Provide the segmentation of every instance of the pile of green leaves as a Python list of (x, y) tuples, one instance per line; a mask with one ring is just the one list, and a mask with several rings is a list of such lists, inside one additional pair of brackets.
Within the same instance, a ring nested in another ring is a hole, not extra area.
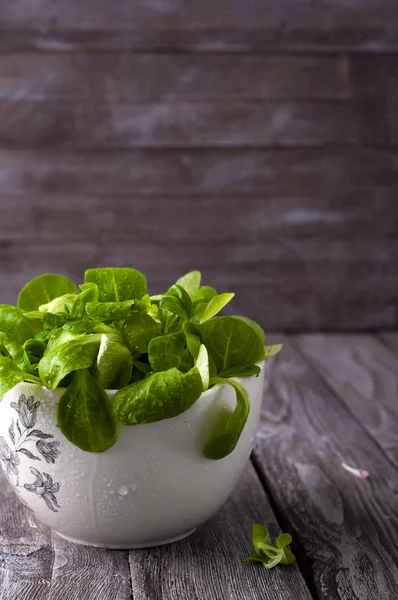
[[(78, 287), (70, 280), (60, 275), (48, 274), (37, 277), (25, 285), (19, 294), (18, 306), (0, 305), (0, 398), (18, 383), (24, 381), (45, 385), (49, 389), (66, 388), (57, 405), (57, 418), (60, 429), (69, 441), (85, 451), (100, 452), (107, 450), (117, 441), (121, 423), (128, 425), (144, 424), (176, 416), (189, 408), (212, 385), (228, 383), (236, 390), (236, 409), (227, 417), (215, 424), (202, 452), (209, 458), (218, 460), (233, 451), (249, 414), (249, 400), (244, 387), (230, 377), (257, 376), (260, 370), (256, 363), (278, 352), (281, 346), (264, 347), (264, 332), (254, 321), (240, 316), (216, 316), (233, 297), (231, 293), (218, 294), (214, 288), (201, 285), (201, 275), (197, 270), (182, 277), (163, 294), (151, 296), (147, 293), (147, 283), (143, 274), (134, 268), (100, 268), (86, 270), (84, 283)], [(112, 400), (107, 396), (106, 389), (118, 390)]]
[(266, 526), (259, 524), (254, 524), (252, 530), (252, 542), (255, 554), (245, 559), (247, 563), (255, 563), (259, 562), (263, 564), (265, 568), (269, 569), (279, 564), (291, 564), (295, 562), (295, 557), (288, 547), (292, 542), (292, 538), (290, 534), (284, 533), (275, 538), (273, 542)]

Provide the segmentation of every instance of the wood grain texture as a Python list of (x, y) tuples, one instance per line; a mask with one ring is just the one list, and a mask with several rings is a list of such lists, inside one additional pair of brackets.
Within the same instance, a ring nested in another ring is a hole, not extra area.
[(398, 288), (398, 277), (395, 265), (397, 246), (395, 241), (379, 243), (375, 241), (373, 247), (359, 242), (325, 240), (321, 245), (316, 239), (263, 240), (256, 243), (236, 243), (236, 240), (207, 243), (187, 237), (185, 243), (162, 240), (161, 236), (150, 240), (144, 232), (136, 241), (124, 241), (100, 239), (94, 242), (49, 243), (37, 241), (1, 244), (0, 271), (1, 301), (14, 303), (21, 288), (31, 278), (45, 272), (60, 272), (77, 281), (82, 281), (85, 268), (100, 266), (134, 266), (146, 273), (152, 293), (163, 291), (183, 273), (196, 268), (202, 270), (205, 282), (215, 286), (221, 291), (236, 291), (236, 297), (230, 310), (248, 315), (260, 321), (266, 329), (285, 329), (297, 330), (314, 327), (333, 329), (337, 325), (343, 329), (363, 328), (375, 326), (391, 328), (397, 325), (396, 307)]
[(333, 335), (326, 338), (320, 334), (308, 334), (292, 338), (299, 349), (311, 362), (312, 366), (329, 385), (386, 453), (390, 460), (398, 467), (398, 364), (397, 357), (380, 343), (375, 336), (365, 335), (360, 336), (340, 335)]
[(7, 102), (0, 101), (0, 113), (7, 117), (0, 122), (0, 145), (26, 145), (80, 148), (159, 148), (209, 147), (324, 146), (336, 144), (353, 144), (357, 141), (349, 103), (296, 104), (292, 103), (270, 103), (243, 101), (239, 102), (144, 104), (136, 105), (116, 103), (101, 105), (97, 97), (86, 104), (54, 102), (33, 102), (29, 101)]
[(355, 2), (323, 0), (315, 4), (309, 0), (305, 0), (298, 5), (294, 0), (286, 0), (277, 4), (255, 0), (248, 3), (223, 1), (215, 3), (208, 0), (199, 3), (170, 0), (161, 3), (142, 0), (131, 3), (115, 3), (86, 1), (83, 5), (76, 0), (66, 3), (61, 0), (25, 0), (17, 3), (6, 3), (1, 7), (0, 14), (5, 48), (24, 46), (43, 50), (47, 48), (69, 51), (79, 48), (126, 48), (138, 51), (168, 49), (197, 51), (216, 50), (266, 50), (272, 48), (295, 50), (322, 49), (354, 49), (377, 51), (397, 48), (397, 7), (394, 0), (364, 0), (360, 3)]
[(398, 185), (398, 152), (387, 150), (335, 148), (302, 149), (269, 150), (232, 149), (97, 151), (82, 152), (55, 150), (0, 150), (0, 178), (3, 196), (30, 196), (45, 193), (54, 195), (123, 196), (130, 194), (221, 194), (260, 193), (286, 195), (296, 194), (297, 188), (311, 196), (335, 191), (336, 195), (358, 192), (364, 187), (373, 186), (385, 188)]
[(0, 600), (35, 600), (39, 598), (46, 599), (50, 588), (54, 557), (51, 548), (51, 539), (49, 530), (34, 519), (32, 513), (19, 501), (0, 468)]
[(261, 598), (265, 600), (311, 600), (310, 595), (296, 565), (285, 569), (275, 569), (269, 572), (260, 565), (249, 565), (244, 563), (244, 558), (252, 553), (251, 541), (251, 529), (254, 522), (268, 523), (272, 534), (278, 533), (279, 529), (265, 494), (251, 465), (249, 464), (235, 491), (219, 513), (187, 539), (164, 547), (129, 552), (132, 583), (132, 593), (134, 600), (167, 600), (185, 598), (192, 600), (235, 600)]
[(380, 145), (398, 145), (398, 125), (396, 115), (396, 109), (398, 101), (398, 56), (392, 55), (382, 57), (362, 56), (354, 56), (350, 58), (352, 83), (354, 91), (355, 104), (361, 139), (365, 144)]
[(284, 101), (307, 101), (346, 100), (352, 96), (346, 81), (341, 59), (335, 56), (293, 55), (237, 55), (231, 56), (220, 54), (202, 55), (166, 54), (148, 54), (136, 55), (124, 52), (91, 54), (87, 53), (72, 54), (52, 53), (41, 54), (31, 53), (16, 53), (0, 54), (0, 97), (2, 101), (13, 102), (16, 110), (19, 102), (26, 100), (34, 102), (48, 101), (49, 105), (59, 103), (76, 105), (89, 101), (100, 106), (125, 105), (137, 103), (155, 103), (255, 100)]
[[(291, 524), (296, 540), (305, 547), (308, 565), (313, 577), (317, 597), (322, 600), (342, 599), (359, 600), (394, 600), (398, 581), (397, 484), (397, 470), (388, 460), (378, 446), (290, 344), (285, 340), (284, 348), (274, 368), (271, 390), (266, 394), (262, 422), (255, 451), (256, 463), (270, 489), (282, 519)], [(370, 471), (370, 477), (364, 481), (356, 478), (341, 467), (341, 461)]]
[(330, 251), (330, 238), (334, 238), (333, 247), (340, 248), (341, 262), (352, 260), (351, 249), (344, 255), (347, 237), (356, 249), (354, 256), (361, 261), (371, 256), (369, 249), (374, 253), (372, 260), (387, 263), (393, 258), (389, 249), (398, 229), (398, 205), (394, 197), (397, 189), (368, 188), (361, 191), (339, 195), (337, 191), (317, 197), (302, 196), (299, 189), (292, 195), (274, 194), (230, 196), (182, 196), (83, 197), (66, 195), (55, 198), (51, 195), (19, 197), (1, 197), (0, 202), (0, 241), (96, 241), (104, 238), (180, 241), (194, 240), (208, 242), (236, 241), (242, 243), (262, 241), (266, 237), (278, 237), (281, 250), (289, 245), (289, 237), (316, 239), (305, 243), (310, 246), (316, 243), (315, 258)]

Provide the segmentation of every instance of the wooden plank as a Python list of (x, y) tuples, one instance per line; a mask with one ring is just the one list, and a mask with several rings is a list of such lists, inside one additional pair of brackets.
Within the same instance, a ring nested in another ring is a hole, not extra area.
[(308, 334), (292, 338), (299, 349), (311, 362), (313, 367), (348, 407), (364, 427), (383, 449), (391, 461), (398, 467), (398, 359), (373, 336), (367, 335), (334, 335), (326, 337), (321, 334)]
[(88, 148), (149, 148), (163, 147), (178, 148), (246, 146), (250, 147), (299, 146), (326, 146), (332, 144), (353, 144), (356, 140), (351, 108), (348, 102), (338, 103), (303, 103), (243, 101), (147, 104), (120, 104), (115, 102), (102, 104), (94, 93), (91, 100), (83, 104), (56, 102), (52, 100), (40, 102), (32, 101), (0, 102), (0, 113), (4, 116), (0, 123), (0, 143), (4, 145), (23, 145)]
[(396, 115), (396, 108), (398, 100), (398, 56), (375, 57), (371, 56), (354, 56), (350, 58), (352, 82), (354, 90), (355, 105), (361, 137), (364, 143), (376, 145), (398, 144), (398, 125)]
[[(356, 256), (370, 247), (375, 253), (373, 259), (388, 262), (390, 254), (386, 242), (380, 237), (395, 236), (398, 229), (398, 205), (395, 199), (398, 189), (369, 187), (361, 191), (340, 195), (334, 192), (316, 197), (301, 195), (299, 189), (292, 195), (269, 194), (249, 196), (182, 196), (84, 197), (65, 195), (56, 199), (52, 196), (2, 197), (0, 201), (0, 241), (26, 241), (34, 239), (60, 241), (82, 240), (91, 241), (100, 238), (135, 239), (161, 239), (167, 230), (167, 240), (174, 241), (202, 240), (208, 242), (241, 240), (255, 242), (270, 236), (289, 236), (320, 238), (321, 248), (328, 244), (327, 238), (350, 239), (357, 247)], [(336, 240), (333, 246), (338, 249), (340, 242)], [(351, 250), (346, 257), (350, 260)], [(314, 254), (317, 259), (318, 250)]]
[(394, 332), (392, 333), (383, 333), (379, 336), (382, 341), (396, 354), (398, 354), (398, 333)]
[[(394, 0), (353, 2), (324, 0), (315, 4), (309, 0), (304, 0), (299, 5), (293, 0), (286, 0), (282, 3), (271, 4), (256, 0), (249, 3), (222, 1), (216, 4), (208, 0), (199, 3), (187, 2), (182, 5), (174, 0), (157, 3), (140, 0), (133, 3), (112, 3), (90, 0), (82, 4), (75, 0), (66, 4), (60, 0), (24, 0), (17, 3), (5, 3), (0, 12), (4, 48), (9, 49), (18, 45), (42, 50), (47, 48), (68, 51), (78, 48), (126, 48), (139, 51), (170, 49), (182, 51), (231, 50), (267, 50), (271, 48), (295, 50), (322, 49), (351, 49), (377, 51), (397, 48), (397, 8)], [(86, 31), (91, 33), (88, 39)]]
[(130, 578), (128, 556), (126, 551), (116, 551), (75, 544), (67, 541), (54, 534), (52, 538), (52, 546), (54, 553), (54, 562), (53, 573), (50, 591), (46, 600), (102, 600), (130, 600), (131, 596)]
[[(271, 390), (266, 394), (262, 422), (255, 450), (256, 462), (280, 512), (280, 519), (291, 523), (294, 538), (304, 546), (308, 563), (311, 567), (317, 597), (321, 600), (336, 600), (340, 598), (371, 600), (378, 598), (389, 600), (395, 599), (398, 580), (398, 532), (392, 524), (398, 518), (396, 489), (397, 471), (387, 459), (376, 443), (351, 416), (347, 409), (285, 339), (284, 348), (274, 367)], [(370, 471), (370, 477), (365, 480), (356, 478), (341, 467), (341, 461)]]
[(76, 105), (89, 100), (100, 105), (199, 101), (203, 102), (219, 100), (246, 100), (293, 101), (343, 100), (351, 97), (345, 80), (341, 60), (336, 56), (254, 55), (242, 55), (232, 56), (215, 54), (209, 55), (149, 54), (137, 55), (124, 53), (75, 54), (50, 53), (46, 54), (24, 53), (0, 54), (0, 100), (15, 103), (15, 111), (19, 102), (26, 100), (38, 102), (45, 100), (54, 105), (58, 103)]
[(398, 185), (398, 153), (393, 151), (358, 148), (330, 148), (300, 149), (253, 150), (249, 149), (163, 150), (74, 152), (51, 149), (45, 150), (0, 150), (0, 179), (3, 196), (28, 196), (46, 193), (53, 195), (124, 196), (131, 194), (220, 194), (261, 193), (286, 195), (295, 194), (297, 188), (311, 196), (320, 195), (334, 190), (337, 195), (344, 195), (373, 185), (385, 188)]
[(0, 468), (0, 600), (33, 600), (37, 598), (47, 599), (47, 595), (50, 587), (54, 557), (51, 547), (51, 540), (49, 530), (34, 519), (32, 513), (19, 501)]
[(396, 307), (398, 288), (398, 277), (396, 269), (396, 242), (383, 245), (390, 255), (389, 262), (377, 261), (377, 242), (373, 248), (358, 241), (356, 245), (347, 243), (344, 253), (336, 242), (321, 243), (315, 240), (278, 239), (249, 244), (237, 241), (212, 243), (187, 239), (185, 243), (175, 243), (165, 240), (149, 241), (131, 236), (131, 242), (109, 241), (101, 237), (95, 242), (46, 243), (38, 241), (26, 243), (2, 243), (0, 255), (0, 298), (3, 303), (15, 302), (19, 290), (30, 278), (45, 272), (59, 272), (81, 282), (85, 268), (100, 266), (136, 266), (147, 275), (152, 293), (163, 291), (184, 272), (197, 268), (202, 270), (205, 282), (216, 286), (222, 291), (235, 291), (237, 295), (230, 310), (248, 315), (261, 321), (266, 329), (341, 329), (394, 327), (397, 323)]
[(249, 464), (235, 491), (219, 513), (187, 539), (175, 544), (163, 547), (129, 552), (132, 583), (132, 594), (135, 600), (167, 600), (177, 598), (188, 598), (192, 600), (219, 600), (224, 597), (233, 600), (260, 598), (267, 600), (309, 600), (311, 596), (296, 565), (285, 569), (275, 569), (269, 572), (260, 565), (249, 565), (244, 563), (244, 558), (251, 553), (251, 529), (253, 522), (268, 523), (272, 532), (278, 533), (279, 529), (271, 508), (251, 465)]

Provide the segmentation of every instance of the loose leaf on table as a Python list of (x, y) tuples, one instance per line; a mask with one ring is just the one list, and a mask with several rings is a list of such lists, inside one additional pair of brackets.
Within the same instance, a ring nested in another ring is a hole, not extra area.
[(16, 307), (8, 305), (0, 305), (0, 332), (4, 332), (10, 341), (22, 345), (27, 340), (36, 336), (42, 329), (42, 322), (40, 318), (28, 318), (23, 311)]
[(39, 364), (39, 374), (41, 379), (48, 389), (55, 389), (63, 378), (71, 372), (82, 369), (87, 369), (92, 366), (96, 357), (100, 344), (101, 335), (97, 334), (80, 336), (76, 339), (71, 339), (50, 349), (50, 351), (46, 351)]
[(206, 347), (202, 343), (199, 352), (195, 364), (200, 374), (202, 381), (202, 391), (206, 391), (209, 386), (210, 375), (209, 368), (209, 358)]
[(148, 346), (152, 338), (159, 336), (161, 333), (161, 325), (145, 312), (133, 311), (126, 319), (122, 332), (125, 341), (131, 352), (146, 353), (148, 352)]
[(228, 378), (229, 377), (244, 377), (253, 376), (253, 375), (257, 377), (260, 373), (261, 369), (258, 365), (252, 364), (245, 364), (243, 365), (238, 365), (221, 370), (219, 374), (220, 377)]
[(185, 345), (185, 337), (184, 332), (180, 331), (178, 332), (156, 337), (151, 340), (148, 347), (148, 356), (149, 362), (154, 372), (166, 371), (174, 367), (178, 368), (181, 362)]
[[(202, 381), (198, 371), (185, 374), (174, 368), (167, 371), (155, 373), (145, 379), (132, 384), (118, 391), (113, 398), (115, 414), (124, 425), (132, 425), (155, 422), (164, 419), (174, 417), (188, 409), (199, 396), (201, 392)], [(187, 376), (187, 381), (184, 388), (184, 381)]]
[(2, 356), (0, 356), (0, 401), (7, 392), (18, 384), (24, 381), (41, 384), (40, 379), (24, 372), (14, 363), (12, 359)]
[(270, 535), (266, 526), (254, 523), (252, 531), (252, 543), (256, 554), (245, 559), (247, 563), (252, 563), (261, 562), (265, 568), (269, 569), (279, 564), (291, 564), (295, 562), (295, 557), (287, 546), (293, 541), (289, 533), (281, 534), (272, 542)]
[(134, 301), (130, 299), (122, 302), (88, 302), (86, 305), (86, 313), (89, 318), (99, 321), (113, 321), (126, 318), (131, 314)]
[(57, 405), (57, 419), (60, 430), (69, 441), (83, 450), (90, 452), (104, 452), (116, 443), (120, 430), (120, 426), (113, 412), (113, 406), (112, 402), (102, 387), (89, 373), (85, 368), (75, 372), (71, 383), (60, 399)]
[(139, 299), (146, 294), (146, 279), (140, 271), (132, 268), (100, 268), (96, 269), (90, 269), (85, 272), (85, 283), (93, 283), (97, 284), (99, 292), (99, 302), (118, 302), (133, 299)]
[(217, 314), (234, 298), (235, 294), (233, 293), (224, 293), (213, 297), (209, 302), (206, 307), (203, 313), (200, 317), (200, 323), (203, 323), (213, 317)]
[(176, 284), (180, 286), (188, 293), (190, 297), (193, 297), (198, 291), (200, 287), (201, 277), (201, 273), (198, 271), (193, 271), (186, 274), (177, 280)]
[(100, 348), (97, 356), (95, 372), (95, 377), (104, 389), (118, 389), (128, 384), (132, 375), (133, 360), (130, 352), (126, 346), (116, 341), (111, 340), (106, 334), (102, 334)]
[(198, 326), (203, 342), (206, 346), (210, 355), (214, 361), (219, 371), (230, 367), (249, 363), (254, 364), (264, 359), (264, 350), (263, 341), (260, 336), (258, 330), (262, 328), (255, 328), (247, 321), (235, 316), (225, 316), (221, 317), (216, 317)]
[(233, 412), (226, 418), (221, 419), (211, 433), (203, 449), (203, 454), (210, 459), (219, 459), (223, 458), (232, 452), (236, 446), (247, 420), (250, 409), (250, 404), (248, 395), (246, 389), (239, 383), (233, 380), (216, 377), (210, 380), (210, 385), (223, 384), (231, 385), (235, 389), (236, 395), (236, 406)]
[(22, 289), (18, 297), (18, 307), (23, 310), (28, 311), (38, 310), (39, 306), (43, 305), (58, 297), (68, 294), (77, 294), (79, 290), (75, 284), (67, 278), (61, 275), (51, 274), (45, 274), (35, 278), (26, 284)]

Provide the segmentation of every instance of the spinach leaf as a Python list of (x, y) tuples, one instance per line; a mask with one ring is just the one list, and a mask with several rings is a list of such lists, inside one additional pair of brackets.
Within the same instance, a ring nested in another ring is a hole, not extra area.
[(39, 374), (41, 379), (48, 389), (55, 389), (64, 377), (73, 371), (90, 368), (95, 360), (100, 344), (100, 334), (91, 334), (93, 335), (80, 336), (76, 339), (71, 339), (53, 347), (48, 352), (47, 349), (39, 364)]
[(81, 449), (88, 452), (104, 452), (116, 443), (120, 430), (120, 426), (113, 412), (112, 402), (102, 387), (89, 373), (86, 369), (80, 369), (74, 373), (73, 380), (60, 399), (57, 405), (57, 419), (60, 430), (69, 441)]
[(99, 302), (118, 302), (133, 299), (139, 299), (146, 294), (146, 279), (140, 271), (132, 268), (100, 268), (96, 269), (90, 269), (85, 272), (85, 283), (93, 283), (97, 284), (99, 292)]
[(65, 294), (65, 295), (55, 298), (48, 303), (39, 306), (39, 312), (44, 313), (50, 313), (54, 314), (63, 313), (69, 314), (69, 307), (72, 308), (75, 301), (79, 296), (76, 294)]
[(159, 300), (157, 300), (157, 296), (155, 302), (157, 302), (162, 311), (166, 311), (178, 317), (183, 321), (188, 320), (188, 315), (183, 306), (180, 300), (176, 296), (165, 294), (160, 296)]
[(22, 289), (18, 297), (18, 307), (23, 310), (28, 311), (32, 311), (37, 310), (40, 306), (49, 302), (54, 299), (67, 294), (77, 294), (78, 290), (77, 286), (67, 278), (63, 276), (54, 274), (46, 274), (35, 278), (26, 284)]
[(224, 293), (213, 297), (207, 305), (203, 313), (200, 317), (200, 324), (208, 320), (213, 317), (219, 312), (232, 300), (235, 295), (234, 293)]
[(219, 376), (224, 378), (233, 377), (244, 377), (251, 376), (255, 375), (256, 377), (261, 373), (261, 369), (258, 365), (252, 364), (246, 364), (244, 365), (238, 365), (224, 369), (220, 371)]
[(245, 323), (253, 329), (254, 329), (258, 336), (261, 340), (264, 345), (265, 338), (265, 334), (263, 330), (258, 323), (247, 317), (241, 316), (236, 316), (234, 317)]
[[(197, 393), (201, 393), (202, 380), (198, 372), (184, 374), (175, 368), (166, 371), (155, 373), (145, 379), (132, 384), (118, 391), (113, 398), (115, 414), (124, 425), (133, 425), (154, 422), (168, 418), (174, 417), (188, 409), (197, 398)], [(184, 380), (187, 376), (187, 382), (184, 388)]]
[(0, 356), (0, 400), (4, 397), (5, 393), (23, 381), (27, 381), (41, 385), (40, 379), (24, 372), (14, 363), (12, 359), (2, 356)]
[(131, 314), (134, 303), (134, 300), (127, 300), (120, 302), (88, 302), (86, 305), (86, 313), (88, 317), (100, 321), (113, 321), (126, 318)]
[(282, 344), (276, 344), (278, 345), (266, 346), (264, 347), (265, 357), (270, 358), (268, 357), (272, 357), (278, 354), (281, 350), (283, 346)]
[(199, 354), (201, 342), (198, 331), (194, 325), (194, 324), (186, 320), (183, 325), (183, 329), (186, 339), (187, 346), (192, 357), (196, 360)]
[(208, 389), (210, 376), (209, 371), (209, 358), (207, 350), (205, 346), (201, 344), (198, 356), (196, 360), (195, 364), (200, 374), (202, 381), (202, 391), (206, 391)]
[(17, 344), (22, 345), (27, 340), (34, 337), (42, 328), (42, 323), (40, 319), (36, 318), (28, 318), (23, 311), (16, 307), (8, 305), (0, 305), (0, 331), (5, 333), (11, 341), (15, 341)]
[(236, 446), (244, 427), (248, 417), (250, 408), (249, 398), (246, 389), (239, 383), (231, 379), (217, 378), (210, 379), (210, 385), (223, 384), (231, 385), (235, 389), (236, 395), (236, 405), (235, 409), (227, 419), (223, 419), (216, 424), (216, 428), (212, 432), (203, 449), (203, 454), (210, 459), (219, 459), (223, 458), (232, 452)]
[(208, 286), (203, 286), (193, 295), (192, 300), (192, 304), (206, 303), (206, 304), (211, 301), (213, 297), (217, 296), (217, 292), (215, 288)]
[(71, 312), (72, 316), (77, 318), (82, 319), (85, 313), (86, 306), (88, 302), (94, 303), (98, 301), (99, 292), (97, 284), (91, 283), (83, 284), (79, 287), (83, 290), (76, 298), (73, 304)]
[(97, 321), (89, 319), (85, 319), (83, 320), (79, 320), (65, 323), (62, 327), (63, 330), (76, 334), (89, 333), (93, 331), (97, 325)]
[(200, 287), (201, 277), (201, 273), (198, 271), (193, 271), (186, 274), (177, 280), (176, 284), (180, 286), (188, 293), (190, 297), (193, 297), (198, 291)]
[(251, 363), (257, 363), (264, 359), (265, 354), (264, 349), (263, 342), (259, 335), (257, 328), (255, 328), (247, 321), (235, 316), (225, 316), (221, 317), (216, 317), (198, 326), (203, 342), (206, 346), (219, 371), (231, 367)]
[(178, 368), (181, 361), (185, 345), (185, 337), (183, 331), (178, 332), (156, 337), (151, 340), (148, 347), (148, 356), (149, 362), (154, 372), (166, 371), (174, 367)]
[(151, 339), (161, 334), (161, 325), (145, 312), (133, 311), (126, 319), (122, 331), (124, 339), (131, 352), (148, 353), (148, 346)]
[(95, 377), (104, 389), (118, 389), (128, 384), (132, 375), (133, 360), (129, 350), (126, 346), (116, 341), (111, 340), (106, 334), (102, 334), (101, 341), (96, 363), (95, 373)]
[(179, 366), (179, 370), (184, 373), (186, 373), (191, 369), (194, 367), (194, 360), (191, 354), (188, 349), (189, 348), (185, 348), (182, 355), (181, 361)]
[(198, 368), (195, 366), (185, 374), (183, 381), (183, 391), (184, 401), (186, 405), (186, 409), (190, 407), (199, 398), (202, 393), (203, 389), (203, 380)]
[(177, 298), (180, 302), (180, 303), (184, 310), (188, 318), (191, 316), (192, 310), (192, 303), (191, 299), (189, 295), (184, 288), (177, 284), (172, 285), (167, 292), (167, 295), (171, 295)]
[(245, 559), (246, 563), (254, 563), (258, 562), (262, 563), (265, 568), (269, 569), (279, 564), (291, 564), (295, 562), (295, 557), (287, 546), (292, 543), (292, 538), (290, 534), (281, 534), (272, 542), (271, 537), (266, 526), (255, 524), (252, 530), (252, 543), (256, 554)]

